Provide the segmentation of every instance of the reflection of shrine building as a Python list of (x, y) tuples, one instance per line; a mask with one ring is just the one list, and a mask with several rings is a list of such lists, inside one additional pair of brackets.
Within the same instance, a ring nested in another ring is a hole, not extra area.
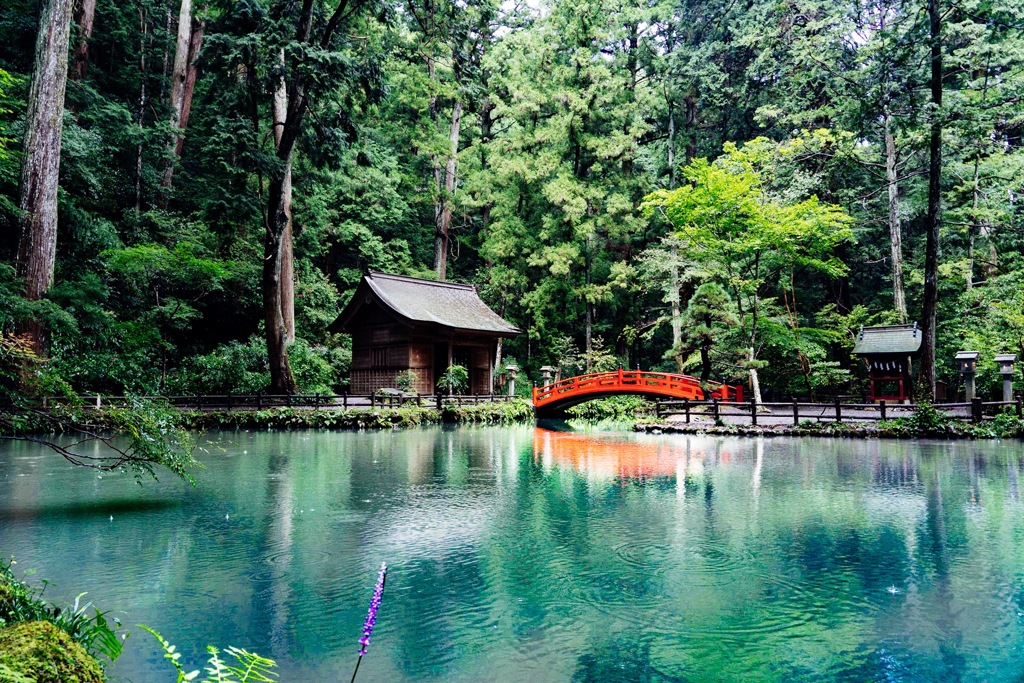
[(901, 402), (909, 399), (911, 395), (911, 359), (919, 353), (922, 340), (922, 334), (916, 323), (912, 325), (898, 325), (861, 328), (857, 336), (853, 354), (863, 357), (869, 368), (869, 400)]

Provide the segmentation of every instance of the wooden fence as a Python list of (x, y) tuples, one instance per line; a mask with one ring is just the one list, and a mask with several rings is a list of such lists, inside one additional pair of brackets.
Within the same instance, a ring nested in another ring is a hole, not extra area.
[[(412, 405), (441, 409), (444, 405), (466, 406), (509, 401), (512, 397), (496, 394), (470, 395), (405, 394), (398, 392), (377, 394), (303, 395), (237, 394), (177, 396), (146, 396), (138, 398), (162, 402), (178, 408), (204, 410), (259, 410), (284, 407), (306, 409), (369, 409)], [(84, 406), (99, 409), (111, 406), (126, 406), (132, 401), (134, 397), (99, 395), (101, 394), (79, 396)], [(62, 397), (44, 397), (33, 404), (37, 407), (45, 408), (67, 401)], [(14, 404), (9, 402), (0, 404), (0, 409), (17, 409)]]
[[(673, 415), (684, 416), (687, 423), (693, 420), (710, 420), (755, 425), (763, 424), (786, 424), (799, 425), (802, 421), (853, 422), (878, 421), (910, 416), (917, 411), (917, 404), (888, 403), (881, 401), (877, 403), (846, 403), (839, 401), (828, 403), (793, 402), (779, 403), (731, 402), (707, 401), (662, 401), (657, 404), (658, 417)], [(1024, 417), (1022, 402), (1020, 398), (1011, 402), (986, 402), (976, 399), (970, 402), (936, 404), (934, 408), (953, 417), (969, 420), (976, 423), (991, 419), (1011, 406), (1017, 417)]]

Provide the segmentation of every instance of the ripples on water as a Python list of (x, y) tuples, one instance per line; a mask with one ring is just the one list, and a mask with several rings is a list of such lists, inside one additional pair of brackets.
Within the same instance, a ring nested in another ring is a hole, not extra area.
[[(82, 590), (130, 624), (145, 623), (159, 630), (198, 664), (205, 644), (242, 646), (278, 659), (285, 681), (334, 681), (346, 678), (380, 561), (391, 567), (378, 625), (359, 680), (370, 681), (1018, 681), (1024, 671), (1024, 527), (1019, 486), (1022, 466), (1020, 442), (972, 443), (729, 439), (565, 432), (519, 428), (363, 433), (225, 433), (213, 435), (196, 490), (169, 479), (140, 488), (130, 480), (69, 467), (58, 458), (21, 443), (0, 449), (0, 552), (58, 584), (50, 593), (72, 597)], [(137, 629), (113, 672), (114, 680), (149, 681), (170, 679), (156, 645)]]

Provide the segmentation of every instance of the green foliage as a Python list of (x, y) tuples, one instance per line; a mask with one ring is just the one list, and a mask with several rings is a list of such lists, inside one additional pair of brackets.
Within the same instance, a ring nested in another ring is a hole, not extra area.
[[(122, 643), (118, 635), (120, 621), (114, 617), (112, 628), (107, 619), (107, 612), (102, 612), (95, 608), (91, 602), (82, 602), (85, 592), (77, 596), (73, 604), (61, 607), (50, 604), (42, 597), (48, 585), (45, 581), (42, 588), (36, 588), (15, 578), (12, 569), (14, 561), (0, 564), (0, 629), (21, 623), (36, 622), (48, 622), (62, 631), (92, 656), (104, 656), (113, 663), (122, 652)], [(0, 663), (4, 657), (0, 655)]]
[[(765, 391), (778, 396), (863, 389), (865, 369), (850, 358), (851, 332), (861, 324), (894, 322), (889, 215), (899, 218), (910, 319), (921, 307), (927, 174), (929, 49), (916, 7), (888, 0), (864, 7), (828, 1), (800, 7), (764, 0), (738, 5), (708, 0), (680, 4), (579, 0), (505, 6), (495, 0), (400, 4), (374, 1), (351, 6), (331, 41), (297, 39), (296, 12), (274, 0), (197, 7), (206, 32), (181, 156), (168, 151), (169, 83), (163, 64), (177, 37), (165, 11), (148, 0), (131, 8), (101, 3), (84, 75), (68, 89), (61, 171), (60, 222), (54, 290), (42, 301), (24, 302), (12, 267), (18, 242), (19, 153), (33, 58), (36, 4), (16, 1), (0, 17), (0, 111), (0, 327), (9, 335), (17, 321), (36, 316), (51, 330), (50, 365), (75, 392), (132, 393), (252, 393), (268, 384), (260, 324), (267, 189), (282, 170), (274, 143), (272, 99), (280, 76), (309, 95), (293, 161), (296, 323), (292, 362), (304, 392), (335, 390), (346, 380), (350, 343), (326, 330), (366, 268), (421, 275), (432, 271), (435, 234), (442, 209), (452, 210), (449, 279), (475, 283), (488, 303), (525, 332), (502, 349), (523, 360), (524, 377), (546, 364), (558, 365), (564, 376), (619, 367), (701, 371), (726, 379), (757, 371)], [(1024, 349), (1020, 188), (1024, 182), (1024, 147), (1021, 136), (1024, 40), (1005, 3), (949, 5), (944, 15), (943, 224), (938, 341), (939, 375), (954, 384), (953, 351), (965, 344), (986, 354)], [(722, 286), (735, 322), (711, 321), (710, 347), (681, 337), (681, 318), (701, 284)], [(1000, 380), (989, 365), (977, 377), (981, 395), (998, 397)], [(311, 30), (321, 32), (335, 5), (315, 0)], [(455, 186), (444, 187), (455, 134)], [(889, 194), (887, 159), (897, 178)]]
[(436, 424), (441, 422), (441, 414), (433, 408), (405, 405), (400, 407), (362, 410), (276, 408), (252, 411), (206, 411), (190, 412), (183, 415), (181, 419), (193, 429), (227, 428), (250, 429), (385, 429), (410, 427), (426, 424)]
[(200, 683), (272, 683), (277, 679), (273, 669), (277, 666), (275, 661), (236, 647), (228, 647), (224, 652), (235, 661), (233, 665), (221, 658), (221, 651), (212, 646), (207, 646), (208, 660), (204, 670), (205, 676), (200, 679), (201, 671), (197, 669), (187, 672), (181, 663), (181, 653), (158, 633), (149, 627), (139, 626), (155, 637), (163, 649), (165, 659), (169, 660), (177, 673), (177, 683), (196, 681)]
[(518, 398), (509, 401), (460, 407), (448, 404), (443, 407), (442, 418), (443, 422), (470, 424), (495, 424), (502, 425), (529, 422), (534, 421), (534, 414), (532, 404), (525, 400)]
[[(254, 394), (266, 391), (270, 381), (265, 343), (261, 335), (253, 335), (245, 343), (233, 342), (222, 345), (210, 353), (186, 359), (181, 368), (169, 378), (168, 385), (172, 393), (189, 395), (200, 394)], [(290, 348), (290, 360), (296, 381), (302, 393), (332, 395), (340, 383), (338, 370), (347, 369), (349, 357), (343, 347), (313, 344), (299, 337)]]
[(911, 429), (923, 433), (935, 433), (944, 431), (951, 422), (951, 418), (945, 413), (939, 410), (932, 404), (928, 402), (919, 402), (916, 410), (910, 417), (906, 418), (906, 425)]
[(655, 406), (653, 402), (638, 396), (628, 395), (621, 395), (604, 398), (586, 402), (569, 408), (568, 413), (578, 420), (589, 422), (597, 422), (607, 420), (618, 422), (625, 422), (653, 414)]
[(419, 378), (416, 372), (412, 370), (405, 370), (395, 375), (394, 381), (397, 388), (405, 392), (410, 392)]
[(468, 370), (464, 367), (460, 365), (451, 365), (446, 370), (439, 378), (436, 384), (439, 391), (443, 391), (450, 395), (458, 393), (459, 394), (465, 393), (468, 388), (469, 382), (469, 377)]

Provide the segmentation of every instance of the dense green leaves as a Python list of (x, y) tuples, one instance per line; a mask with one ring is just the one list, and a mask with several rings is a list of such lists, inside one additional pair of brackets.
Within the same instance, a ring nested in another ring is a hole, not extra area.
[[(904, 279), (909, 320), (921, 314), (929, 123), (940, 116), (945, 131), (939, 305), (939, 375), (956, 385), (951, 353), (965, 344), (990, 354), (1020, 348), (1021, 188), (1024, 184), (1024, 10), (1020, 2), (943, 4), (944, 105), (941, 112), (928, 107), (928, 28), (918, 6), (892, 0), (867, 5), (837, 0), (784, 4), (757, 0), (742, 6), (714, 0), (548, 0), (540, 6), (509, 6), (489, 0), (351, 4), (338, 18), (344, 26), (325, 41), (300, 39), (302, 4), (265, 0), (208, 3), (194, 9), (193, 24), (205, 30), (181, 155), (170, 158), (170, 76), (178, 3), (98, 1), (87, 70), (68, 89), (63, 149), (56, 285), (46, 301), (22, 302), (14, 272), (0, 271), (0, 323), (9, 333), (17, 320), (39, 316), (52, 332), (51, 365), (75, 390), (111, 392), (252, 392), (268, 386), (261, 285), (270, 187), (284, 170), (275, 145), (273, 99), (281, 78), (308, 94), (292, 165), (297, 339), (290, 351), (300, 391), (337, 391), (344, 387), (350, 342), (326, 331), (367, 267), (425, 277), (434, 271), (439, 226), (448, 225), (447, 268), (450, 279), (473, 282), (493, 308), (525, 331), (502, 347), (534, 381), (547, 363), (575, 372), (619, 366), (707, 371), (694, 342), (711, 325), (710, 380), (735, 380), (758, 372), (766, 395), (859, 392), (865, 371), (849, 355), (857, 326), (897, 320), (896, 277)], [(12, 264), (16, 247), (19, 156), (35, 27), (34, 3), (13, 1), (0, 15), (0, 132), (0, 260)], [(708, 282), (724, 288), (723, 319), (705, 325), (686, 313), (697, 291)], [(313, 1), (309, 36), (325, 35), (338, 3)], [(985, 392), (999, 390), (989, 367), (981, 377)]]

